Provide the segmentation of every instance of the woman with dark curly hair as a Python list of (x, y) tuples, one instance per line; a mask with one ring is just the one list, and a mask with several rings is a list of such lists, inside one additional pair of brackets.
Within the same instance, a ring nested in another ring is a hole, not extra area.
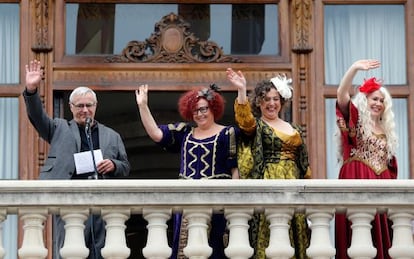
[[(165, 125), (158, 125), (152, 115), (148, 106), (148, 85), (141, 85), (136, 92), (136, 100), (143, 125), (150, 138), (168, 151), (181, 153), (179, 179), (238, 179), (239, 175), (237, 167), (237, 144), (238, 128), (233, 126), (225, 126), (216, 122), (224, 115), (225, 100), (222, 95), (217, 92), (218, 88), (214, 83), (208, 88), (194, 89), (186, 92), (180, 98), (178, 104), (178, 110), (185, 122), (177, 122)], [(211, 258), (225, 259), (223, 237), (225, 233), (225, 220), (223, 214), (213, 214), (210, 232), (210, 246), (214, 249)], [(183, 237), (183, 233), (175, 230), (185, 229), (185, 219), (181, 220), (181, 215), (175, 215), (173, 246), (173, 254), (171, 258), (183, 258), (181, 244), (178, 237)]]
[[(234, 105), (236, 121), (242, 132), (238, 155), (238, 167), (241, 178), (250, 179), (298, 179), (311, 178), (311, 171), (309, 167), (307, 150), (300, 127), (289, 123), (280, 117), (284, 107), (292, 97), (291, 79), (287, 79), (285, 75), (280, 75), (269, 80), (264, 80), (258, 83), (251, 93), (248, 100), (246, 88), (246, 79), (241, 71), (235, 72), (229, 67), (227, 71), (227, 78), (238, 90), (238, 95)], [(294, 258), (306, 258), (306, 249), (309, 244), (308, 228), (305, 214), (295, 213), (290, 223), (290, 232), (291, 244), (295, 251)], [(251, 238), (252, 244), (255, 249), (255, 259), (266, 259), (265, 250), (269, 244), (269, 224), (262, 213), (255, 215), (251, 228)]]

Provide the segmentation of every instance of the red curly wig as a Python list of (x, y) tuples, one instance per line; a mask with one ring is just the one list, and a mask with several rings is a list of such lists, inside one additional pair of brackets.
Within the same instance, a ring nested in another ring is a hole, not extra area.
[(188, 91), (181, 96), (178, 102), (178, 109), (181, 116), (184, 120), (189, 121), (193, 121), (193, 111), (197, 108), (197, 104), (200, 99), (205, 99), (208, 103), (209, 110), (213, 113), (214, 119), (216, 121), (220, 120), (224, 113), (225, 104), (225, 100), (222, 95), (215, 91), (207, 88), (201, 88), (199, 89), (195, 89)]

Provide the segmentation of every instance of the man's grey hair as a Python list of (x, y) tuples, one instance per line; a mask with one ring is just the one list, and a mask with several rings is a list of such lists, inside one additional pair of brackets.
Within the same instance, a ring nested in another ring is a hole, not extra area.
[(72, 103), (75, 96), (83, 96), (89, 93), (91, 93), (94, 99), (95, 103), (97, 103), (97, 98), (95, 92), (91, 89), (87, 87), (81, 86), (76, 88), (75, 88), (70, 95), (69, 100), (70, 103)]

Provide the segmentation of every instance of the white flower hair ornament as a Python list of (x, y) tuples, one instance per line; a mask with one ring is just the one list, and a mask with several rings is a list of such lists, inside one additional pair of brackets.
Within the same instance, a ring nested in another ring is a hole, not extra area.
[(287, 78), (285, 74), (281, 75), (279, 75), (270, 79), (271, 83), (275, 86), (281, 97), (282, 97), (285, 99), (290, 99), (292, 96), (292, 91), (293, 89), (291, 85), (292, 81), (292, 79), (291, 78)]

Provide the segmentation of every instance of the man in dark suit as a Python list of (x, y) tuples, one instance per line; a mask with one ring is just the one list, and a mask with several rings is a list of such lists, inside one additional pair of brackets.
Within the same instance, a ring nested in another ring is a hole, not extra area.
[[(26, 67), (26, 88), (23, 93), (26, 105), (27, 113), (30, 121), (42, 138), (50, 144), (50, 149), (44, 165), (41, 169), (39, 179), (43, 180), (52, 179), (99, 179), (129, 176), (130, 166), (122, 139), (118, 133), (94, 120), (97, 104), (96, 94), (88, 87), (79, 87), (74, 89), (69, 98), (70, 109), (73, 115), (73, 119), (69, 121), (61, 118), (51, 118), (46, 114), (37, 91), (43, 76), (43, 70), (39, 61), (33, 60)], [(89, 249), (89, 259), (98, 259), (102, 258), (100, 251), (105, 241), (105, 224), (99, 215), (91, 215), (85, 224), (85, 238), (86, 244)], [(74, 154), (91, 151), (92, 145), (94, 150), (101, 150), (102, 158), (90, 172), (80, 172), (75, 165)], [(59, 250), (63, 246), (64, 236), (64, 223), (59, 216), (53, 216), (53, 258), (60, 259)]]

